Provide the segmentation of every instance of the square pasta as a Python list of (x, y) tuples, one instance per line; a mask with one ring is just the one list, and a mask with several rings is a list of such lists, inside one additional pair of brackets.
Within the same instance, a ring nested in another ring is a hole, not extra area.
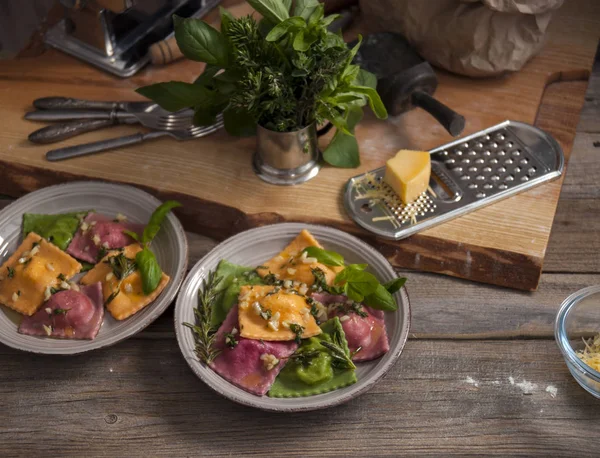
[(313, 258), (307, 257), (303, 250), (308, 247), (314, 247), (323, 248), (310, 232), (304, 229), (300, 232), (298, 236), (276, 256), (259, 266), (256, 270), (262, 278), (272, 273), (277, 280), (290, 280), (300, 282), (310, 286), (314, 283), (313, 269), (319, 268), (323, 273), (328, 286), (332, 284), (336, 276), (344, 268), (340, 266), (327, 266), (318, 262)]
[[(170, 277), (163, 272), (159, 283), (156, 289), (149, 295), (144, 295), (142, 287), (141, 273), (137, 270), (124, 279), (121, 285), (119, 293), (106, 305), (107, 309), (116, 320), (123, 320), (133, 315), (155, 300), (170, 281)], [(104, 302), (115, 292), (120, 280), (114, 276), (111, 266), (106, 261), (111, 257), (119, 255), (121, 251), (111, 251), (92, 269), (81, 279), (81, 284), (88, 285), (100, 281), (102, 286)], [(140, 244), (133, 244), (125, 247), (122, 252), (126, 257), (133, 260), (138, 252), (142, 250)]]
[(47, 296), (47, 289), (61, 284), (64, 280), (69, 279), (79, 272), (82, 267), (79, 262), (35, 233), (29, 233), (17, 249), (0, 268), (0, 302), (18, 312), (29, 316), (33, 315), (45, 301)]

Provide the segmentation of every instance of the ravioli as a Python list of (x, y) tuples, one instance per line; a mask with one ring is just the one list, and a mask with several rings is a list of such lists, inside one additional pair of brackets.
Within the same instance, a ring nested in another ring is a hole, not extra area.
[[(107, 309), (116, 320), (123, 320), (131, 316), (155, 300), (170, 281), (170, 277), (163, 272), (161, 279), (156, 290), (149, 295), (144, 295), (142, 287), (141, 274), (137, 270), (124, 279), (119, 292), (106, 306)], [(97, 282), (102, 282), (102, 286), (103, 296), (105, 301), (111, 296), (118, 286), (119, 281), (112, 273), (112, 268), (105, 261), (110, 257), (118, 255), (120, 251), (111, 251), (92, 269), (82, 278), (80, 282), (85, 285)], [(123, 250), (124, 255), (130, 259), (135, 259), (136, 254), (143, 248), (137, 243), (132, 245), (126, 246)]]
[(298, 236), (282, 251), (276, 256), (259, 266), (256, 270), (263, 278), (268, 275), (273, 274), (277, 280), (292, 280), (304, 283), (310, 287), (315, 282), (312, 269), (318, 268), (324, 273), (326, 281), (328, 285), (332, 284), (336, 276), (344, 268), (340, 266), (327, 266), (312, 259), (303, 254), (302, 251), (308, 247), (316, 247), (323, 248), (313, 236), (306, 230), (302, 230)]
[[(213, 370), (229, 382), (251, 393), (261, 396), (267, 393), (278, 373), (285, 364), (286, 359), (299, 347), (294, 341), (274, 342), (247, 339), (232, 331), (237, 330), (238, 308), (236, 304), (230, 311), (215, 336), (215, 348), (221, 352), (210, 365)], [(236, 339), (237, 343), (232, 349), (226, 342), (229, 333)]]
[(102, 249), (106, 250), (122, 248), (135, 242), (132, 238), (123, 232), (127, 230), (140, 234), (143, 232), (144, 226), (140, 224), (126, 222), (116, 221), (106, 216), (96, 213), (89, 213), (74, 236), (66, 251), (75, 258), (91, 263), (96, 263), (101, 253)]
[(94, 339), (103, 323), (104, 310), (101, 286), (99, 282), (88, 286), (82, 287), (80, 291), (72, 290), (63, 290), (56, 293), (31, 317), (25, 317), (20, 324), (18, 332), (25, 335), (44, 336), (69, 339)]
[(33, 232), (39, 235), (55, 245), (62, 250), (66, 250), (79, 226), (81, 218), (85, 217), (88, 211), (63, 214), (37, 214), (27, 213), (23, 214), (23, 237), (26, 237), (29, 233)]
[(81, 270), (81, 264), (73, 258), (35, 233), (30, 232), (17, 249), (0, 268), (0, 302), (18, 312), (28, 316), (33, 315), (43, 303), (49, 288), (55, 286), (72, 277)]
[(284, 341), (296, 339), (297, 335), (294, 329), (298, 330), (297, 326), (303, 327), (300, 338), (307, 338), (320, 334), (321, 330), (310, 312), (310, 308), (306, 301), (306, 297), (297, 293), (291, 292), (294, 290), (273, 286), (256, 285), (252, 286), (245, 285), (240, 288), (239, 305), (239, 323), (241, 336), (250, 339), (260, 339), (270, 341)]
[[(350, 351), (354, 352), (361, 348), (353, 357), (353, 361), (367, 361), (375, 359), (388, 352), (390, 348), (384, 318), (384, 312), (380, 310), (376, 310), (358, 303), (359, 310), (367, 316), (362, 316), (356, 313), (346, 304), (348, 297), (341, 295), (333, 295), (322, 293), (316, 293), (311, 296), (316, 300), (329, 307), (328, 315), (340, 317), (347, 340)], [(340, 303), (340, 306), (333, 306)]]
[(350, 354), (346, 339), (339, 319), (334, 317), (321, 325), (322, 334), (303, 341), (299, 348), (290, 358), (275, 380), (268, 393), (269, 397), (287, 398), (311, 396), (328, 392), (354, 384), (357, 380), (355, 368), (341, 365), (335, 362), (332, 351), (321, 343), (325, 341), (329, 343), (337, 342), (348, 358)]

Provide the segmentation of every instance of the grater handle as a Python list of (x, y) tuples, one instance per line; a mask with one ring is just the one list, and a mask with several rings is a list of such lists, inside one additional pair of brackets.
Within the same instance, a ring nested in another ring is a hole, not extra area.
[(411, 94), (411, 100), (413, 105), (422, 108), (433, 116), (451, 135), (455, 137), (461, 134), (465, 126), (465, 118), (427, 93), (426, 92), (417, 90)]

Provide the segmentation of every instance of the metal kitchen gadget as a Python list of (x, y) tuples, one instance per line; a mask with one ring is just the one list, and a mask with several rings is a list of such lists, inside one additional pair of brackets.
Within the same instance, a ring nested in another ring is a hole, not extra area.
[(383, 181), (385, 167), (351, 178), (346, 185), (343, 199), (346, 210), (358, 225), (380, 237), (398, 240), (490, 204), (560, 177), (564, 169), (564, 155), (561, 147), (552, 137), (536, 127), (521, 122), (506, 121), (497, 125), (431, 150), (431, 176), (429, 190), (421, 194), (416, 201), (405, 205), (391, 188)]
[(173, 29), (172, 15), (176, 14), (183, 17), (202, 17), (221, 0), (60, 0), (65, 12), (64, 18), (46, 33), (45, 42), (49, 45), (120, 77), (130, 77), (151, 61), (147, 50), (152, 44), (171, 36)]

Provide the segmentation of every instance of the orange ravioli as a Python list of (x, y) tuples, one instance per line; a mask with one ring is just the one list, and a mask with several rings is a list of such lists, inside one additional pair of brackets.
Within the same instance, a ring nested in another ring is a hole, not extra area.
[[(142, 287), (142, 282), (140, 272), (136, 271), (125, 278), (122, 283), (119, 294), (116, 295), (106, 307), (113, 317), (118, 320), (123, 320), (131, 316), (155, 300), (170, 281), (170, 277), (163, 272), (158, 287), (149, 295), (144, 295)], [(109, 297), (117, 288), (119, 281), (112, 273), (112, 268), (105, 262), (108, 258), (119, 254), (119, 251), (111, 251), (92, 269), (81, 279), (81, 283), (85, 285), (101, 281), (104, 300), (106, 301)], [(136, 255), (143, 248), (138, 244), (133, 244), (124, 248), (123, 252), (126, 257), (134, 260)]]
[(298, 281), (306, 284), (310, 287), (314, 282), (314, 276), (311, 269), (319, 268), (323, 271), (328, 285), (332, 284), (336, 276), (344, 268), (340, 266), (327, 266), (312, 259), (302, 255), (302, 250), (311, 246), (323, 248), (313, 236), (306, 230), (302, 230), (298, 236), (282, 251), (276, 256), (266, 262), (260, 267), (256, 269), (260, 276), (264, 277), (270, 273), (275, 275), (277, 279)]
[(288, 292), (287, 290), (280, 287), (256, 285), (252, 286), (241, 286), (239, 298), (239, 309), (238, 316), (241, 336), (250, 339), (270, 341), (287, 341), (296, 339), (296, 333), (290, 329), (290, 325), (297, 324), (304, 328), (301, 337), (306, 338), (320, 334), (322, 331), (311, 314), (305, 296)]
[(29, 233), (17, 249), (0, 268), (0, 302), (20, 313), (30, 316), (34, 314), (45, 301), (47, 288), (59, 285), (63, 281), (58, 279), (58, 275), (63, 275), (65, 279), (69, 279), (79, 272), (82, 267), (79, 262), (35, 233)]

